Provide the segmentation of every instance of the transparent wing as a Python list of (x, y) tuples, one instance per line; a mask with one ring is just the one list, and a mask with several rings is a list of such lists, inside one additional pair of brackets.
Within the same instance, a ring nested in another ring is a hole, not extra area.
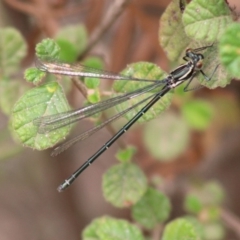
[(157, 89), (158, 87), (162, 87), (163, 83), (165, 83), (165, 79), (146, 86), (142, 88), (135, 91), (131, 92), (105, 100), (79, 109), (66, 112), (40, 117), (33, 120), (33, 124), (39, 127), (38, 129), (38, 133), (42, 133), (41, 134), (49, 132), (65, 126), (71, 124), (75, 122), (103, 111), (116, 105), (124, 102), (128, 100), (136, 97), (153, 90)]
[(156, 80), (141, 79), (123, 75), (124, 74), (119, 74), (86, 66), (79, 63), (74, 64), (64, 63), (54, 59), (46, 60), (41, 60), (38, 58), (36, 58), (35, 63), (36, 67), (42, 71), (48, 72), (54, 74), (66, 75), (71, 76), (91, 77), (98, 78), (110, 79), (119, 80), (128, 80), (146, 82), (156, 82)]
[(51, 156), (56, 156), (62, 152), (66, 150), (73, 145), (78, 142), (84, 140), (104, 127), (110, 123), (118, 119), (122, 116), (129, 112), (135, 108), (148, 100), (152, 98), (157, 94), (155, 93), (145, 98), (132, 106), (117, 114), (113, 116), (97, 126), (94, 127), (88, 130), (64, 143), (55, 148), (51, 154)]

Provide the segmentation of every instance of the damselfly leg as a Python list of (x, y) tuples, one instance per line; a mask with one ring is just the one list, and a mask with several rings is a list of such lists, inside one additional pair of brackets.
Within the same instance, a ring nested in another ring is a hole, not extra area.
[[(204, 87), (200, 85), (196, 87), (194, 87), (189, 89), (189, 87), (193, 79), (194, 79), (200, 72), (206, 81), (210, 81), (215, 73), (219, 66), (219, 64), (215, 67), (210, 76), (207, 76), (202, 69), (204, 56), (202, 54), (198, 54), (199, 59), (198, 62), (196, 62), (195, 72), (189, 80), (184, 88), (184, 92), (196, 90), (203, 88)], [(186, 56), (185, 56), (182, 58), (186, 61), (192, 61), (190, 60), (194, 57), (193, 52), (196, 54), (196, 53), (204, 50), (213, 46), (214, 43), (213, 43), (210, 45), (198, 48), (191, 50), (193, 49), (187, 49), (186, 52)]]

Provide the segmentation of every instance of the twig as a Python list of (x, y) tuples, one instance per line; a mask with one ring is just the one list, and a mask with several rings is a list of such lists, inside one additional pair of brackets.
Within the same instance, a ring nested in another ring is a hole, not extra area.
[(85, 99), (87, 99), (88, 95), (87, 89), (85, 85), (78, 79), (76, 77), (72, 77), (71, 79), (75, 87), (81, 92)]
[(90, 50), (102, 36), (106, 31), (114, 22), (122, 12), (126, 6), (131, 0), (119, 0), (115, 1), (112, 1), (112, 3), (104, 17), (102, 21), (103, 22), (100, 22), (98, 26), (93, 32), (90, 37), (87, 45), (84, 51), (81, 55), (80, 58), (89, 52)]
[(52, 10), (49, 6), (48, 2), (47, 1), (37, 0), (32, 1), (32, 3), (27, 3), (15, 0), (4, 0), (8, 5), (17, 10), (27, 14), (31, 15), (37, 19), (38, 24), (40, 28), (44, 29), (47, 35), (52, 37), (56, 33), (58, 28), (58, 24), (52, 14)]
[(156, 240), (160, 239), (163, 229), (163, 225), (161, 224), (159, 224), (152, 230), (152, 234), (151, 239)]
[(222, 208), (221, 211), (221, 217), (225, 225), (236, 233), (240, 239), (240, 219), (235, 215), (233, 213), (226, 209)]
[(34, 4), (26, 3), (21, 1), (13, 0), (4, 0), (6, 3), (7, 4), (13, 8), (18, 10), (18, 11), (32, 15), (35, 15), (36, 11)]

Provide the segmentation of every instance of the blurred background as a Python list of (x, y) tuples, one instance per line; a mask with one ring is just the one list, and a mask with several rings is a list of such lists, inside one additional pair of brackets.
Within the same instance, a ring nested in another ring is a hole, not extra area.
[[(51, 150), (39, 151), (22, 147), (14, 142), (9, 132), (9, 118), (1, 112), (0, 119), (1, 138), (0, 145), (0, 232), (1, 240), (32, 239), (80, 239), (81, 230), (97, 216), (108, 215), (131, 219), (129, 210), (116, 209), (106, 202), (103, 197), (101, 187), (102, 174), (112, 165), (116, 163), (115, 154), (119, 144), (115, 144), (94, 163), (91, 167), (87, 169), (71, 187), (62, 193), (58, 193), (56, 189), (58, 185), (76, 169), (112, 136), (108, 130), (104, 130), (89, 140), (78, 144), (62, 154), (54, 158), (50, 157)], [(132, 62), (143, 61), (153, 62), (168, 72), (171, 68), (166, 56), (159, 43), (159, 20), (170, 1), (166, 0), (134, 0), (130, 1), (92, 0), (37, 0), (33, 1), (3, 0), (0, 3), (0, 27), (13, 27), (19, 30), (28, 44), (28, 53), (22, 64), (22, 70), (19, 74), (23, 76), (24, 69), (33, 64), (35, 45), (42, 39), (48, 37), (54, 37), (62, 26), (75, 23), (82, 23), (86, 26), (89, 37), (89, 44), (85, 50), (85, 56), (93, 54), (101, 56), (105, 63), (105, 69), (115, 72), (119, 72)], [(224, 206), (227, 210), (223, 216), (223, 220), (227, 228), (226, 239), (240, 239), (239, 232), (234, 231), (240, 227), (237, 217), (240, 213), (240, 194), (239, 190), (240, 162), (240, 120), (239, 107), (240, 85), (238, 81), (233, 81), (227, 88), (214, 90), (202, 89), (195, 94), (211, 101), (215, 109), (215, 115), (209, 128), (205, 131), (193, 131), (188, 145), (185, 151), (176, 158), (168, 162), (157, 161), (148, 151), (142, 140), (142, 135), (146, 124), (139, 125), (125, 135), (121, 141), (134, 145), (138, 149), (134, 161), (141, 167), (148, 177), (161, 176), (165, 179), (164, 187), (172, 201), (172, 217), (180, 216), (184, 213), (183, 206), (183, 195), (189, 180), (195, 177), (206, 180), (218, 180), (226, 192)], [(72, 89), (68, 99), (74, 108), (80, 107), (83, 99), (80, 93)], [(75, 126), (74, 132), (80, 132), (93, 126), (90, 121), (84, 121)], [(236, 12), (240, 10), (240, 1), (228, 0), (229, 4)], [(104, 31), (101, 27), (102, 20), (108, 22), (107, 27)], [(173, 104), (172, 109), (176, 108), (177, 103)], [(26, 83), (22, 76), (22, 85)]]

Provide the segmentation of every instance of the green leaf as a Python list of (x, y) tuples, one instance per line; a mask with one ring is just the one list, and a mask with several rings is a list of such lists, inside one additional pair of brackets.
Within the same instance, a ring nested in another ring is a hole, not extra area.
[(98, 57), (94, 56), (92, 56), (87, 58), (83, 61), (83, 63), (84, 65), (98, 69), (103, 69), (104, 65), (104, 63), (102, 59)]
[(18, 100), (13, 109), (12, 118), (12, 126), (15, 131), (17, 136), (21, 142), (27, 146), (40, 150), (48, 148), (54, 145), (66, 136), (69, 132), (70, 126), (65, 127), (43, 134), (38, 134), (38, 126), (33, 125), (33, 120), (39, 117), (54, 114), (60, 113), (69, 110), (69, 106), (67, 102), (61, 87), (58, 83), (54, 82), (50, 82), (50, 83), (42, 85), (28, 91)]
[(190, 194), (187, 195), (185, 199), (185, 203), (184, 204), (185, 208), (188, 212), (197, 214), (198, 213), (203, 209), (203, 205), (200, 199), (195, 195), (190, 193)]
[[(102, 60), (100, 58), (96, 57), (90, 57), (86, 59), (85, 59), (83, 63), (85, 66), (92, 67), (98, 69), (103, 69), (103, 65), (104, 65)], [(100, 84), (100, 82), (99, 78), (95, 78), (85, 77), (84, 80), (84, 82), (87, 88), (89, 89), (93, 89), (97, 88)]]
[(169, 60), (174, 61), (182, 61), (182, 58), (185, 54), (185, 49), (190, 45), (192, 40), (186, 36), (184, 29), (184, 25), (182, 23), (182, 14), (179, 7), (179, 0), (173, 0), (168, 6), (161, 18), (160, 24), (159, 37), (160, 44), (164, 49), (167, 55)]
[(230, 12), (229, 8), (224, 0), (213, 0), (209, 1), (205, 0), (193, 0), (187, 5), (185, 10), (183, 14), (183, 24), (185, 25), (185, 29), (186, 33), (190, 38), (194, 38), (196, 40), (201, 40), (212, 43), (213, 42), (220, 39), (221, 35), (222, 35), (224, 30), (228, 24), (232, 22), (231, 12)]
[(188, 215), (183, 218), (187, 220), (191, 223), (192, 223), (193, 226), (197, 234), (198, 238), (198, 240), (205, 240), (204, 233), (204, 227), (201, 221), (201, 219), (199, 220), (198, 218), (191, 216)]
[(144, 240), (140, 230), (135, 226), (131, 224), (125, 220), (118, 220), (111, 217), (106, 216), (94, 220), (83, 232), (82, 236), (83, 240), (136, 240)]
[(199, 240), (199, 235), (198, 237), (195, 228), (191, 222), (183, 218), (179, 218), (167, 224), (164, 230), (162, 240)]
[(212, 221), (213, 220), (219, 219), (220, 215), (219, 206), (223, 202), (224, 198), (224, 192), (220, 184), (214, 181), (210, 181), (202, 185), (198, 185), (191, 189), (189, 193), (186, 195), (185, 204), (184, 203), (186, 210), (187, 210), (192, 213), (205, 215), (204, 216), (205, 220), (207, 219)]
[(2, 79), (4, 80), (0, 81), (0, 103), (1, 109), (6, 115), (10, 115), (12, 113), (12, 109), (15, 103), (21, 95), (29, 89), (29, 87), (21, 82), (20, 79), (11, 79), (11, 81), (8, 79)]
[(204, 76), (203, 75), (199, 73), (197, 77), (198, 81), (203, 85), (211, 89), (213, 89), (217, 87), (224, 87), (231, 82), (232, 77), (223, 67), (220, 63), (220, 60), (218, 52), (218, 48), (217, 44), (212, 45), (214, 46), (208, 48), (204, 53), (203, 69), (202, 67), (202, 69), (207, 76), (211, 77), (212, 73), (213, 75), (210, 81), (206, 80)]
[[(152, 80), (160, 80), (164, 78), (165, 74), (159, 67), (154, 64), (145, 62), (141, 62), (129, 65), (122, 73), (127, 76), (131, 76), (137, 78), (147, 79)], [(151, 109), (151, 111), (149, 111), (140, 118), (138, 122), (148, 121), (154, 118), (163, 111), (168, 108), (171, 102), (172, 94), (173, 93), (169, 92), (154, 105)], [(134, 91), (138, 89), (142, 88), (150, 84), (145, 82), (139, 82), (126, 80), (120, 81), (115, 81), (113, 87), (114, 90), (118, 93), (124, 93)], [(153, 96), (153, 91), (141, 95), (135, 98), (132, 98), (125, 102), (116, 106), (116, 111), (120, 112), (133, 105), (138, 103), (144, 99), (148, 97)], [(131, 111), (124, 115), (129, 121), (146, 103), (145, 101), (144, 103), (135, 108)], [(161, 86), (154, 90), (154, 92), (160, 91), (163, 86)]]
[(120, 150), (117, 152), (116, 157), (119, 161), (124, 162), (130, 162), (133, 156), (136, 152), (136, 148), (131, 146), (128, 146), (126, 149)]
[(82, 233), (82, 239), (85, 240), (101, 240), (101, 238), (97, 235), (97, 231), (99, 227), (101, 227), (102, 222), (102, 218), (106, 218), (107, 217), (103, 217), (101, 218), (95, 219), (86, 227), (85, 228)]
[(103, 179), (102, 187), (103, 187), (104, 196), (108, 202), (112, 204), (117, 207), (126, 207), (130, 206), (134, 204), (142, 197), (145, 192), (147, 188), (147, 182), (146, 178), (144, 174), (139, 167), (134, 164), (130, 163), (122, 163), (112, 167), (104, 174)]
[(6, 28), (0, 28), (0, 78), (9, 76), (9, 75), (14, 73), (18, 70), (20, 62), (21, 62), (23, 58), (26, 54), (27, 48), (26, 44), (22, 36), (17, 30), (13, 28), (8, 27)]
[(240, 78), (240, 71), (239, 73), (240, 65), (240, 24), (238, 23), (233, 23), (228, 27), (220, 40), (219, 48), (221, 61), (222, 63), (226, 68), (229, 72), (231, 74), (238, 78)]
[(208, 128), (211, 123), (212, 118), (213, 120), (213, 115), (214, 113), (212, 105), (208, 102), (204, 100), (194, 100), (187, 102), (182, 106), (181, 110), (184, 117), (190, 126), (195, 129), (200, 130), (204, 130)]
[(152, 121), (144, 127), (143, 137), (145, 145), (148, 150), (154, 157), (163, 161), (171, 161), (184, 151), (188, 145), (189, 141), (189, 136), (190, 132), (185, 120), (179, 116), (172, 112), (169, 111), (160, 115), (158, 119)]
[(169, 216), (171, 207), (170, 204), (169, 199), (162, 193), (152, 188), (148, 188), (148, 189), (143, 197), (133, 206), (132, 210), (132, 214), (134, 219), (145, 227), (149, 229), (150, 229), (154, 228), (157, 224), (161, 223), (166, 220)]
[[(186, 53), (186, 48), (190, 48), (197, 49), (195, 48), (211, 45), (204, 42), (196, 42), (196, 40), (188, 38), (186, 34), (185, 35), (184, 26), (182, 23), (181, 18), (182, 14), (179, 8), (179, 0), (173, 0), (168, 7), (162, 16), (160, 23), (161, 25), (159, 35), (160, 43), (163, 47), (168, 57), (172, 61), (183, 62), (182, 58)], [(207, 76), (211, 76), (217, 65), (218, 67), (216, 71), (213, 76), (211, 81), (207, 81), (200, 73), (196, 76), (200, 83), (205, 86), (212, 89), (218, 87), (224, 87), (231, 82), (231, 76), (221, 67), (219, 58), (217, 48), (217, 44), (213, 44), (215, 45), (203, 52), (205, 58), (203, 62), (203, 70)], [(202, 26), (197, 29), (200, 33)], [(194, 2), (196, 1), (192, 1), (191, 4)], [(191, 6), (189, 3), (187, 6), (187, 9), (189, 4)], [(185, 10), (184, 12), (184, 13), (188, 10)], [(206, 3), (209, 1), (205, 1)]]
[(204, 215), (205, 215), (205, 219), (207, 219), (209, 221), (213, 221), (220, 220), (221, 218), (221, 211), (219, 207), (219, 206), (214, 205), (216, 206), (211, 206), (206, 208)]
[[(186, 84), (181, 84), (181, 85), (174, 89), (174, 99), (175, 97), (178, 101), (178, 99), (182, 102), (184, 100), (192, 99), (193, 95), (194, 95), (194, 91), (187, 91), (187, 93), (184, 89), (186, 88)], [(191, 83), (189, 87), (190, 89), (192, 88), (192, 84)]]
[(93, 93), (89, 94), (88, 93), (87, 99), (89, 102), (93, 104), (94, 103), (96, 103), (100, 101), (100, 94), (98, 90), (95, 90)]
[(41, 83), (42, 78), (45, 77), (46, 73), (34, 67), (33, 68), (29, 68), (25, 70), (24, 77), (27, 80), (25, 81), (31, 82), (36, 85), (40, 83)]
[(97, 88), (100, 84), (100, 80), (98, 78), (94, 78), (86, 77), (84, 80), (84, 82), (87, 88), (89, 89), (93, 89)]
[(72, 63), (76, 61), (77, 57), (78, 56), (76, 47), (70, 42), (64, 39), (57, 39), (56, 42), (58, 46), (59, 46), (61, 50), (59, 54), (59, 59), (64, 62)]
[(58, 32), (55, 38), (58, 42), (58, 39), (66, 40), (72, 44), (76, 50), (77, 55), (79, 55), (86, 47), (87, 42), (88, 40), (87, 35), (87, 31), (84, 25), (80, 24), (76, 24), (78, 25), (69, 25), (61, 28)]
[(60, 48), (54, 40), (50, 39), (45, 39), (36, 45), (36, 49), (35, 47), (37, 57), (39, 57), (41, 59), (58, 59), (59, 57), (60, 52)]

